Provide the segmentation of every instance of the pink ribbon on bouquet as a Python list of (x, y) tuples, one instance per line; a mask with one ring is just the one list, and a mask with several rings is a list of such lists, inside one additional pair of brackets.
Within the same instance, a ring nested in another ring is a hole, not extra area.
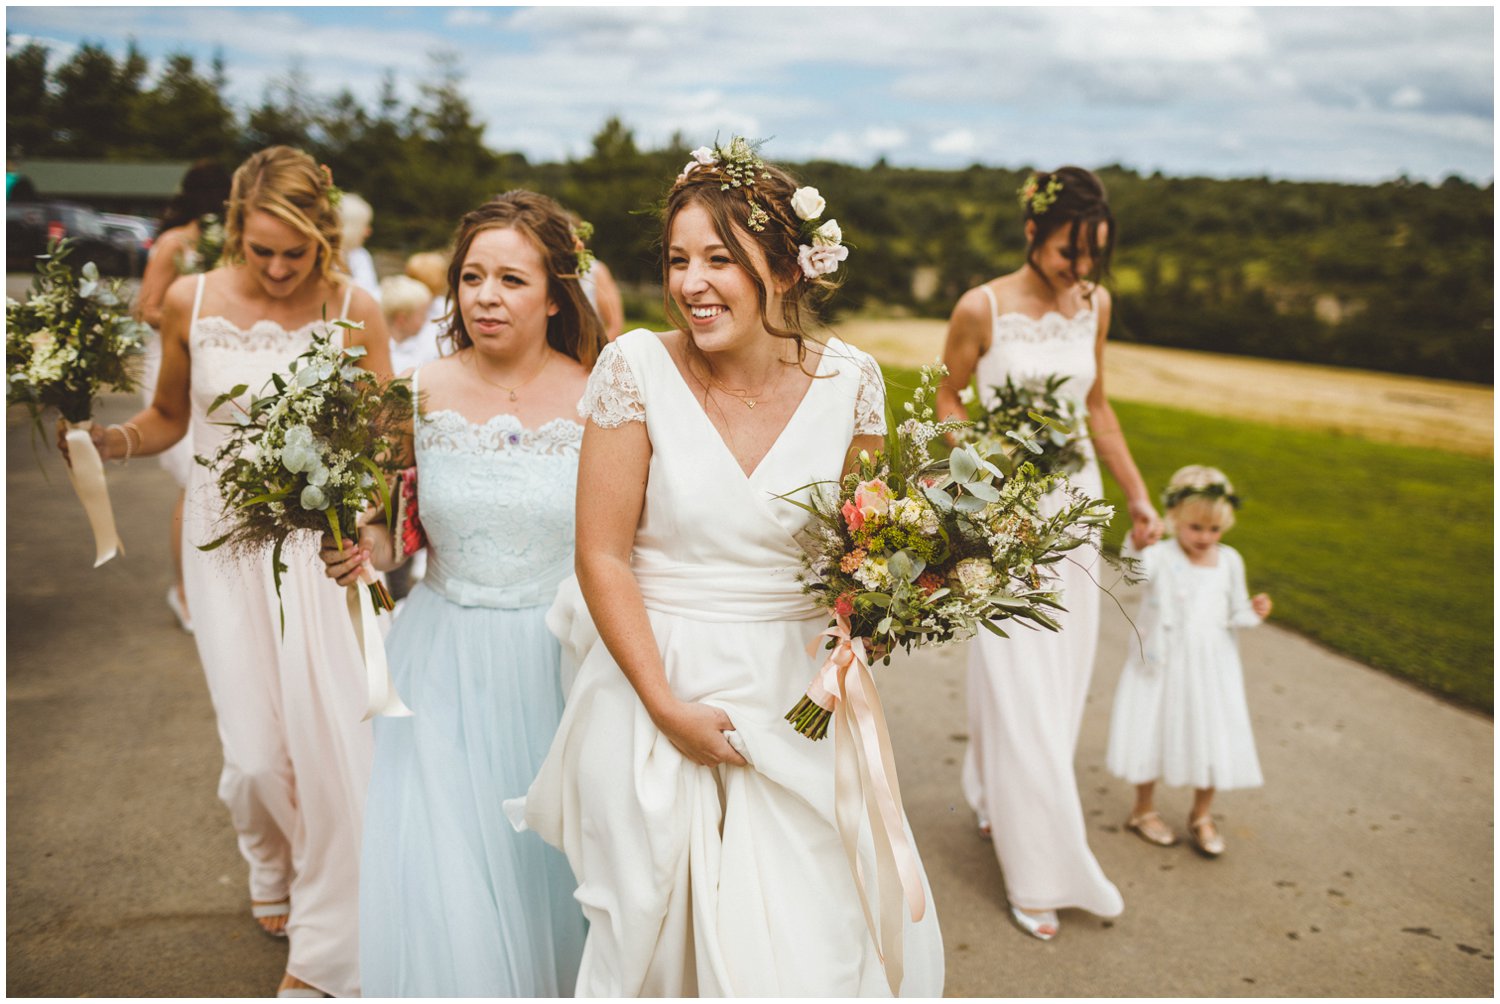
[[(807, 697), (835, 718), (835, 820), (858, 890), (867, 925), (876, 943), (892, 994), (899, 997), (903, 973), (904, 926), (900, 906), (904, 897), (913, 923), (925, 915), (926, 900), (917, 857), (904, 825), (904, 810), (886, 721), (866, 653), (866, 640), (852, 638), (850, 621), (843, 615), (818, 636), (834, 638), (836, 644), (807, 690)], [(858, 854), (859, 809), (864, 806), (874, 840), (880, 917), (878, 925), (872, 911)], [(818, 641), (814, 639), (809, 648), (811, 654)]]

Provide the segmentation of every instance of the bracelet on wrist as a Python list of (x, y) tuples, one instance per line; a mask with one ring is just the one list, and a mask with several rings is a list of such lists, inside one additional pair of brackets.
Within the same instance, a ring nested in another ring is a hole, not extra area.
[(123, 424), (113, 424), (107, 427), (110, 430), (118, 429), (121, 433), (122, 438), (124, 442), (124, 455), (121, 462), (121, 466), (127, 466), (134, 452), (134, 449), (129, 431), (126, 426), (130, 423)]

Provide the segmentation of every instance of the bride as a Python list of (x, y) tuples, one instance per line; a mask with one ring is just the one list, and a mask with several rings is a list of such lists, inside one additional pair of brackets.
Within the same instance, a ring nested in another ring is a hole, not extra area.
[[(854, 453), (883, 445), (883, 383), (874, 360), (834, 338), (820, 345), (802, 333), (807, 300), (832, 290), (831, 274), (847, 254), (833, 219), (812, 233), (824, 201), (737, 139), (728, 149), (701, 149), (670, 191), (664, 211), (664, 281), (674, 332), (629, 331), (602, 352), (579, 408), (587, 420), (579, 465), (575, 592), (566, 583), (549, 619), (578, 665), (558, 735), (524, 805), (525, 822), (568, 854), (589, 928), (576, 990), (580, 996), (776, 996), (941, 995), (944, 959), (935, 916), (905, 925), (905, 976), (883, 969), (834, 820), (834, 749), (798, 735), (784, 719), (817, 668), (806, 648), (826, 620), (799, 587), (797, 534), (808, 517), (774, 495), (841, 475)], [(873, 854), (865, 853), (865, 875), (874, 874)]]

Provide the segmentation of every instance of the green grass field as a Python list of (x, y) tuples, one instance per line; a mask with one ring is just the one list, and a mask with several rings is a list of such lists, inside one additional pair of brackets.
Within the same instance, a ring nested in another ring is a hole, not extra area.
[[(1424, 449), (1379, 444), (1352, 437), (1283, 429), (1156, 406), (1114, 403), (1148, 486), (1157, 494), (1175, 468), (1194, 462), (1224, 469), (1245, 501), (1236, 525), (1224, 538), (1245, 557), (1251, 591), (1269, 591), (1276, 605), (1271, 619), (1354, 658), (1489, 713), (1493, 713), (1493, 465), (1490, 460)], [(916, 380), (913, 370), (886, 368), (892, 399), (898, 411)], [(1123, 495), (1105, 474), (1107, 496), (1123, 511)], [(1116, 546), (1124, 533), (1121, 519), (1106, 538)]]

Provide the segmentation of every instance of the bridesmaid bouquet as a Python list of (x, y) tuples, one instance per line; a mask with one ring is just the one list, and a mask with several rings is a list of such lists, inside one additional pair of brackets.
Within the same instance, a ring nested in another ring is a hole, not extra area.
[[(314, 334), (310, 348), (292, 361), (286, 374), (273, 374), (265, 392), (243, 406), (236, 400), (249, 388), (239, 384), (210, 405), (210, 414), (231, 403), (230, 431), (215, 456), (196, 460), (218, 471), (218, 486), (231, 514), (229, 531), (199, 549), (209, 551), (224, 546), (244, 552), (272, 546), (272, 571), (278, 597), (281, 593), (282, 553), (287, 538), (297, 531), (329, 532), (339, 544), (357, 534), (357, 520), (372, 503), (393, 512), (387, 477), (397, 474), (397, 441), (413, 415), (413, 398), (409, 379), (382, 380), (353, 363), (366, 352), (363, 347), (340, 347), (327, 329)], [(389, 611), (395, 604), (382, 583), (370, 576), (366, 584), (374, 607)], [(339, 328), (358, 329), (359, 325), (337, 320)]]
[(116, 532), (101, 463), (89, 434), (94, 403), (105, 386), (127, 393), (137, 384), (134, 360), (141, 354), (145, 327), (130, 316), (122, 279), (102, 279), (94, 262), (85, 263), (76, 274), (65, 260), (72, 250), (71, 241), (50, 242), (29, 297), (22, 303), (6, 298), (7, 405), (24, 405), (40, 433), (43, 412), (55, 407), (68, 425), (67, 441), (71, 460), (70, 477), (90, 519), (96, 542), (96, 567), (123, 549)]
[(1046, 473), (999, 450), (986, 455), (973, 444), (962, 445), (942, 460), (931, 457), (928, 444), (946, 433), (967, 429), (968, 422), (935, 422), (931, 403), (944, 368), (924, 367), (908, 419), (888, 431), (885, 449), (873, 457), (861, 452), (859, 466), (831, 491), (831, 482), (816, 486), (809, 504), (785, 497), (816, 517), (804, 537), (804, 590), (816, 596), (834, 619), (825, 634), (833, 653), (805, 695), (785, 717), (799, 732), (815, 741), (825, 736), (850, 666), (867, 666), (867, 651), (888, 652), (969, 637), (981, 627), (1005, 638), (1000, 621), (1013, 620), (1054, 631), (1060, 627), (1047, 611), (1063, 609), (1056, 591), (1048, 587), (1045, 570), (1081, 545), (1093, 545), (1114, 514), (1111, 505), (1067, 488), (1067, 501), (1050, 517), (1039, 511), (1042, 497), (1067, 482), (1061, 472)]
[(1025, 450), (1032, 465), (1044, 473), (1072, 474), (1084, 468), (1085, 456), (1082, 447), (1087, 411), (1076, 398), (1058, 391), (1068, 378), (1056, 374), (1016, 384), (1008, 374), (1005, 385), (992, 388), (996, 397), (993, 406), (976, 419), (968, 437), (983, 452), (1006, 451), (1013, 454), (1019, 449)]

